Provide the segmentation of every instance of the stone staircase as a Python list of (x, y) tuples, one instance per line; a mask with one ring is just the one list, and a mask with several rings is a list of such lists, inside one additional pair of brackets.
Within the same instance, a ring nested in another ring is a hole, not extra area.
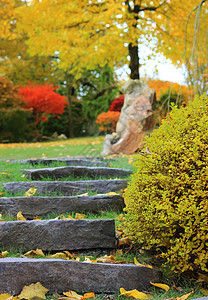
[[(37, 188), (35, 196), (29, 197), (22, 196), (0, 197), (0, 213), (14, 215), (20, 210), (29, 221), (16, 221), (0, 222), (0, 248), (5, 250), (12, 249), (16, 251), (25, 251), (39, 249), (47, 252), (68, 251), (93, 251), (97, 250), (109, 252), (119, 246), (115, 231), (115, 219), (95, 219), (71, 220), (67, 219), (59, 220), (30, 220), (38, 216), (43, 217), (50, 213), (61, 214), (67, 212), (91, 212), (96, 213), (109, 210), (121, 212), (124, 206), (124, 202), (121, 194), (101, 195), (110, 192), (118, 192), (126, 188), (128, 179), (108, 179), (125, 177), (131, 174), (130, 170), (121, 169), (108, 167), (109, 161), (96, 158), (83, 158), (58, 159), (57, 162), (65, 162), (68, 166), (52, 168), (47, 166), (56, 159), (40, 160), (28, 160), (18, 161), (23, 164), (28, 162), (34, 167), (37, 163), (47, 164), (46, 168), (21, 170), (32, 181), (14, 182), (4, 183), (4, 189), (13, 194), (20, 192), (25, 192), (30, 188)], [(150, 281), (159, 283), (160, 275), (159, 270), (132, 264), (98, 263), (84, 262), (50, 258), (38, 259), (11, 257), (13, 258), (0, 258), (0, 293), (19, 294), (24, 286), (33, 283), (39, 282), (51, 292), (61, 293), (70, 289), (81, 292), (108, 293), (118, 292), (121, 287), (127, 290), (135, 289), (144, 290), (150, 286)], [(61, 181), (62, 177), (70, 176), (81, 178), (88, 176), (91, 180), (71, 181)], [(88, 191), (99, 194), (93, 196), (79, 195)], [(106, 180), (94, 179), (101, 176), (105, 176)], [(52, 181), (42, 181), (43, 177), (52, 179)], [(54, 192), (59, 196), (50, 196)]]

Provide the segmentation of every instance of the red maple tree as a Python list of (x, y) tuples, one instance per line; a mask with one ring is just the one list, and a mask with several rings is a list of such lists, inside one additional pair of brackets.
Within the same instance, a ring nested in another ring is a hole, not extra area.
[(38, 85), (30, 84), (26, 86), (20, 87), (18, 92), (19, 94), (23, 99), (25, 104), (24, 105), (25, 108), (29, 108), (33, 109), (33, 113), (35, 114), (37, 124), (48, 120), (48, 115), (52, 115), (58, 117), (63, 114), (65, 108), (68, 103), (65, 96), (63, 96), (55, 92), (56, 91), (58, 87), (56, 87), (52, 84), (47, 84), (47, 83), (44, 85)]

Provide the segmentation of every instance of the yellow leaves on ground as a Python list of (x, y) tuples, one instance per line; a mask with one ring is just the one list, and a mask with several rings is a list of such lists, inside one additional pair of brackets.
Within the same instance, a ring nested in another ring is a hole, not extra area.
[(17, 297), (15, 297), (9, 294), (0, 294), (0, 300), (15, 300), (19, 298)]
[(75, 292), (70, 290), (71, 291), (65, 292), (62, 293), (68, 297), (67, 299), (72, 299), (79, 300), (83, 299), (83, 296), (80, 295)]
[(33, 284), (24, 287), (21, 293), (18, 297), (20, 299), (27, 299), (29, 300), (34, 298), (45, 299), (46, 299), (45, 295), (49, 290), (47, 288), (43, 287), (41, 283), (39, 282), (35, 283), (37, 284)]
[(25, 192), (25, 196), (29, 197), (32, 196), (36, 193), (37, 189), (35, 188), (30, 188), (29, 190)]
[(121, 295), (129, 297), (132, 297), (136, 299), (148, 299), (148, 297), (145, 293), (139, 292), (139, 291), (135, 289), (130, 291), (126, 291), (124, 288), (120, 288), (120, 291)]
[(137, 261), (136, 257), (134, 257), (134, 264), (142, 267), (153, 268), (151, 265), (147, 265), (141, 264)]
[(154, 283), (150, 282), (150, 284), (152, 284), (154, 286), (164, 289), (166, 291), (168, 291), (170, 288), (168, 285), (159, 283)]
[[(90, 137), (84, 138), (79, 138), (69, 139), (65, 141), (58, 141), (34, 143), (18, 143), (0, 144), (0, 149), (15, 148), (42, 148), (47, 147), (45, 148), (54, 147), (60, 147), (72, 145), (72, 146), (77, 145), (87, 145), (94, 144), (94, 145), (103, 143), (105, 138), (105, 136), (101, 136), (97, 137), (93, 137), (89, 138)], [(9, 162), (10, 160), (6, 161)]]
[(19, 211), (17, 214), (17, 220), (20, 221), (26, 221), (26, 218), (22, 215), (22, 211)]
[(0, 175), (4, 175), (9, 176), (11, 175), (5, 172), (1, 172)]
[(68, 297), (60, 298), (58, 300), (64, 299), (63, 300), (65, 299), (68, 300), (66, 299), (71, 300), (69, 299), (74, 300), (80, 300), (92, 298), (95, 298), (95, 294), (93, 293), (85, 293), (84, 296), (80, 295), (75, 292), (70, 290), (70, 291), (62, 293), (66, 296)]
[(191, 292), (180, 297), (177, 297), (176, 300), (186, 300), (190, 295), (194, 293), (194, 291)]
[(34, 256), (32, 257), (36, 256), (45, 257), (45, 255), (41, 249), (37, 249), (35, 250), (31, 250), (25, 253), (24, 256)]

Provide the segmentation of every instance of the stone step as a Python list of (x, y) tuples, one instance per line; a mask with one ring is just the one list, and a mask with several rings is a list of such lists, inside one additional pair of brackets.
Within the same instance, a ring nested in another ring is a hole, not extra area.
[(79, 250), (101, 248), (105, 249), (109, 248), (111, 249), (115, 248), (117, 241), (115, 237), (115, 221), (112, 219), (86, 219), (82, 220), (52, 220), (30, 221), (14, 221), (0, 222), (0, 248), (8, 250), (12, 248), (18, 251), (25, 251), (39, 248), (45, 251)]
[(110, 192), (117, 192), (126, 188), (129, 180), (123, 179), (117, 180), (99, 180), (77, 181), (47, 181), (17, 182), (13, 182), (3, 183), (3, 188), (11, 193), (25, 192), (31, 188), (37, 188), (36, 194), (48, 194), (56, 192), (57, 194), (70, 195), (74, 195), (87, 192), (88, 191), (104, 194)]
[(69, 158), (55, 158), (35, 159), (11, 159), (5, 160), (3, 161), (7, 161), (10, 163), (15, 163), (17, 162), (23, 164), (28, 163), (32, 165), (42, 164), (47, 165), (48, 165), (55, 162), (56, 163), (66, 163), (66, 165), (89, 166), (108, 166), (110, 162), (110, 160), (104, 160), (103, 158), (89, 157), (71, 157)]
[(115, 168), (99, 167), (74, 166), (69, 166), (65, 167), (44, 168), (38, 169), (32, 169), (22, 170), (23, 173), (26, 174), (27, 178), (34, 180), (41, 180), (42, 177), (46, 177), (50, 178), (57, 179), (70, 176), (79, 177), (88, 176), (89, 178), (93, 178), (101, 176), (110, 177), (124, 177), (129, 175), (133, 173), (132, 172), (131, 170)]
[[(24, 286), (39, 282), (52, 293), (53, 292), (62, 293), (71, 290), (82, 292), (107, 293), (119, 292), (119, 289), (122, 287), (126, 290), (136, 289), (140, 291), (147, 290), (150, 285), (150, 282), (160, 282), (160, 272), (156, 269), (151, 269), (146, 267), (142, 267), (131, 264), (118, 264), (92, 263), (72, 261), (57, 259), (40, 259), (18, 258), (0, 258), (0, 293), (10, 293), (14, 295), (18, 295)], [(24, 276), (20, 276), (20, 274), (24, 274)]]
[(124, 206), (124, 201), (122, 195), (118, 194), (119, 195), (106, 195), (84, 196), (73, 196), (51, 197), (39, 197), (35, 196), (31, 197), (0, 197), (0, 212), (3, 214), (8, 214), (12, 216), (17, 216), (18, 211), (22, 211), (24, 216), (28, 219), (32, 219), (38, 216), (43, 217), (51, 213), (55, 213), (60, 214), (67, 212), (68, 213), (74, 212), (79, 213), (85, 213), (89, 212), (97, 214), (103, 211), (111, 211), (122, 212)]

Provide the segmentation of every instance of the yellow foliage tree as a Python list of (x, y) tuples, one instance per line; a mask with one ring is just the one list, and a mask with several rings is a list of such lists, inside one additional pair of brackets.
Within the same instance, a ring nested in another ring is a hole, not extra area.
[[(184, 51), (184, 40), (186, 31), (186, 55), (190, 54), (192, 50), (192, 37), (195, 31), (195, 13), (191, 14), (187, 26), (187, 18), (190, 12), (199, 4), (199, 0), (182, 1), (176, 0), (165, 1), (157, 0), (153, 1), (147, 0), (135, 0), (131, 1), (114, 0), (102, 1), (94, 0), (90, 1), (86, 0), (77, 0), (73, 1), (65, 0), (41, 0), (43, 1), (33, 0), (29, 6), (23, 6), (19, 11), (22, 19), (18, 27), (19, 32), (23, 33), (27, 32), (29, 38), (28, 42), (30, 54), (34, 55), (37, 54), (46, 56), (51, 55), (58, 54), (59, 66), (64, 69), (75, 73), (78, 77), (83, 67), (93, 69), (96, 64), (103, 65), (108, 63), (112, 66), (119, 65), (128, 62), (129, 55), (129, 66), (131, 70), (131, 79), (139, 79), (139, 44), (144, 43), (150, 44), (154, 40), (155, 42), (155, 49), (161, 52), (167, 57), (171, 58), (175, 64), (182, 58)], [(206, 24), (207, 10), (203, 9), (201, 13), (203, 20), (200, 31), (201, 36), (206, 32)], [(203, 1), (204, 6), (207, 6), (206, 0)], [(206, 41), (202, 40), (204, 46)], [(181, 61), (185, 60), (184, 56)]]

